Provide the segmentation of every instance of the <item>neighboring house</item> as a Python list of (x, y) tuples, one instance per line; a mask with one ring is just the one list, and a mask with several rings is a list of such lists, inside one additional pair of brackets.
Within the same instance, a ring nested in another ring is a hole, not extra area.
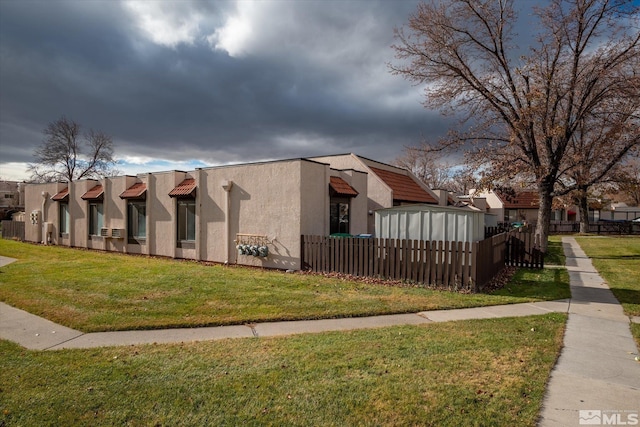
[[(327, 235), (334, 231), (355, 234), (366, 233), (369, 213), (367, 172), (348, 167), (334, 168), (325, 162), (301, 158), (277, 161), (196, 169), (188, 172), (174, 171), (115, 177), (66, 183), (28, 184), (25, 193), (26, 210), (25, 239), (29, 241), (102, 250), (288, 269), (301, 269), (301, 235)], [(267, 248), (257, 255), (243, 250), (252, 246)]]
[[(476, 192), (472, 189), (470, 194), (459, 198), (462, 200), (489, 214), (494, 214), (499, 222), (511, 223), (525, 221), (532, 224), (536, 224), (539, 207), (539, 197), (536, 191), (522, 191), (509, 194), (497, 191), (490, 191)], [(610, 204), (607, 199), (592, 198), (588, 199), (589, 222), (606, 221), (630, 221), (640, 216), (640, 207), (628, 207), (624, 204)], [(563, 204), (556, 198), (557, 205), (551, 211), (551, 221), (555, 223), (574, 222), (580, 222), (579, 210), (576, 205)]]
[(0, 219), (10, 219), (11, 215), (21, 210), (24, 206), (23, 202), (24, 196), (24, 184), (16, 181), (0, 181)]
[(488, 191), (476, 192), (471, 190), (472, 199), (477, 197), (481, 200), (483, 205), (487, 207), (485, 212), (496, 215), (498, 222), (508, 222), (506, 223), (521, 222), (536, 223), (539, 209), (539, 198), (538, 193), (531, 191), (520, 191), (513, 194), (492, 190)]
[(375, 219), (372, 213), (379, 209), (411, 204), (439, 204), (439, 197), (408, 170), (362, 157), (355, 154), (343, 154), (311, 158), (313, 160), (329, 164), (332, 168), (343, 169), (350, 169), (367, 173), (368, 179), (368, 206), (369, 216), (367, 226), (368, 233), (375, 233)]
[(613, 221), (632, 221), (635, 219), (640, 218), (640, 206), (628, 206), (624, 203), (616, 202), (618, 203), (612, 203), (607, 210), (593, 210), (593, 216), (597, 216), (598, 220)]

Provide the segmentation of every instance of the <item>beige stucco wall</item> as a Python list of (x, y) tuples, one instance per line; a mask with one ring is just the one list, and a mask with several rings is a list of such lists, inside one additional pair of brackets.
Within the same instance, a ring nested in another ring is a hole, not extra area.
[(353, 170), (344, 172), (350, 175), (351, 179), (346, 181), (359, 193), (358, 196), (352, 199), (351, 206), (352, 211), (351, 216), (351, 222), (352, 226), (351, 233), (355, 235), (360, 234), (365, 234), (370, 233), (370, 222), (374, 220), (373, 212), (369, 209), (368, 188), (369, 179), (367, 173)]
[(167, 172), (147, 174), (147, 193), (146, 197), (147, 203), (147, 238), (148, 254), (155, 255), (183, 258), (185, 254), (183, 250), (178, 251), (176, 246), (177, 238), (176, 211), (177, 203), (176, 199), (169, 196), (169, 193), (186, 178), (196, 178), (184, 172), (180, 171), (171, 171)]
[(328, 165), (315, 162), (303, 162), (301, 166), (300, 193), (300, 234), (309, 235), (328, 235), (330, 230), (329, 223), (329, 218), (330, 200), (328, 183), (333, 171), (331, 171)]
[(107, 178), (101, 180), (104, 190), (104, 220), (103, 227), (110, 229), (124, 229), (123, 238), (103, 238), (104, 249), (110, 251), (127, 252), (128, 248), (127, 239), (127, 216), (127, 200), (122, 199), (118, 196), (132, 185), (140, 180), (133, 176), (121, 176), (117, 177)]
[(89, 218), (88, 213), (88, 202), (80, 197), (94, 186), (98, 184), (98, 181), (92, 180), (70, 182), (69, 189), (70, 234), (69, 232), (70, 242), (70, 246), (79, 247), (94, 247), (99, 249), (103, 239), (97, 236), (91, 239), (88, 237)]
[(470, 190), (470, 194), (475, 196), (484, 198), (486, 201), (486, 212), (496, 215), (498, 222), (504, 222), (504, 210), (502, 201), (499, 198), (493, 191), (489, 191), (477, 192), (474, 190)]
[[(202, 259), (248, 265), (287, 269), (300, 269), (300, 236), (303, 229), (321, 233), (324, 228), (324, 200), (329, 180), (325, 176), (325, 165), (298, 159), (293, 160), (205, 169), (200, 172), (205, 177), (199, 188), (200, 202), (203, 214), (202, 235), (201, 255)], [(265, 258), (238, 254), (236, 243), (265, 243), (269, 250), (269, 256)], [(222, 186), (233, 182), (228, 194)]]
[[(40, 243), (46, 241), (56, 245), (60, 241), (58, 228), (59, 220), (58, 203), (51, 200), (51, 197), (67, 186), (63, 183), (48, 183), (44, 184), (33, 184), (25, 185), (25, 192), (24, 196), (25, 208), (25, 240)], [(43, 229), (43, 222), (50, 222), (52, 230), (49, 236), (45, 236)], [(30, 216), (33, 211), (39, 211), (39, 219), (37, 224), (32, 223)]]

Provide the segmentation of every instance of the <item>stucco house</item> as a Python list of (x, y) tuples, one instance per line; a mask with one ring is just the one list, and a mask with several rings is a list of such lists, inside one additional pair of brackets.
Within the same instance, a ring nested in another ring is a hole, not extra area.
[[(191, 171), (172, 171), (64, 183), (26, 184), (25, 195), (27, 219), (24, 237), (27, 241), (111, 251), (260, 266), (284, 269), (300, 269), (301, 234), (328, 235), (333, 229), (354, 234), (366, 233), (368, 217), (367, 173), (351, 169), (336, 169), (323, 162), (301, 158), (296, 159), (195, 169)], [(267, 248), (257, 255), (236, 249), (237, 245)]]
[(25, 239), (29, 241), (102, 250), (288, 269), (301, 269), (301, 235), (327, 235), (336, 233), (361, 234), (373, 233), (375, 226), (373, 212), (377, 209), (416, 203), (438, 204), (438, 197), (407, 170), (351, 154), (311, 158), (302, 158), (202, 168), (191, 171), (171, 171), (62, 183), (31, 184), (25, 185), (25, 206), (26, 216)]

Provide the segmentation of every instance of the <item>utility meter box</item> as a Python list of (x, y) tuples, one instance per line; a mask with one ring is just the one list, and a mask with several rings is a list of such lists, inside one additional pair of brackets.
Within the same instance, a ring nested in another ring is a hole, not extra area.
[(30, 214), (30, 221), (32, 225), (36, 225), (40, 223), (41, 211), (37, 210), (33, 210)]

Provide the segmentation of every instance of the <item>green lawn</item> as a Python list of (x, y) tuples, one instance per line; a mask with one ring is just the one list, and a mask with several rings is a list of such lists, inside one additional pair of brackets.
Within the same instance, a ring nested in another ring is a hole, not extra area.
[(544, 316), (467, 321), (274, 338), (242, 339), (197, 343), (40, 352), (27, 351), (11, 343), (0, 341), (0, 425), (72, 425), (77, 426), (146, 425), (199, 426), (206, 425), (373, 426), (428, 425), (441, 426), (508, 425), (535, 426), (548, 378), (562, 344), (565, 314), (549, 314)]
[(556, 235), (548, 237), (548, 244), (547, 251), (545, 254), (545, 265), (555, 265), (564, 266), (566, 262), (566, 258), (564, 254), (562, 243), (562, 236)]
[(463, 294), (433, 290), (412, 286), (389, 286), (348, 281), (311, 275), (289, 274), (278, 271), (216, 265), (210, 266), (195, 262), (127, 255), (49, 246), (41, 246), (0, 239), (0, 255), (15, 257), (19, 261), (0, 269), (0, 300), (63, 325), (86, 332), (238, 324), (266, 321), (348, 317), (503, 304), (564, 298), (568, 295), (568, 277), (564, 271), (543, 271), (546, 279), (535, 283), (525, 277), (540, 275), (537, 270), (522, 270), (516, 281), (507, 288), (490, 294)]

